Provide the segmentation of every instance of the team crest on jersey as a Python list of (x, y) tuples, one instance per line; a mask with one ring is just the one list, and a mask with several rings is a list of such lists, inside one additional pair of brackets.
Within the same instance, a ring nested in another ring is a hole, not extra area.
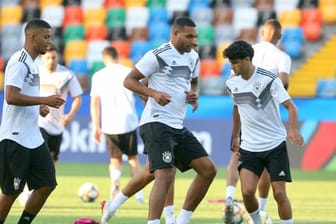
[(172, 161), (172, 157), (171, 152), (167, 151), (162, 153), (162, 158), (164, 162), (169, 163)]
[(193, 59), (190, 57), (188, 58), (190, 66), (194, 65), (193, 64)]
[(253, 86), (253, 90), (255, 93), (259, 93), (261, 90), (261, 86), (262, 86), (260, 82), (255, 82)]

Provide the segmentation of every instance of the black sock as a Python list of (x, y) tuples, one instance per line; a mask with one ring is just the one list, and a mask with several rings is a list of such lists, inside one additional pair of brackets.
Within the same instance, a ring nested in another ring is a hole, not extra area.
[(32, 222), (36, 215), (31, 214), (25, 211), (24, 210), (19, 220), (18, 224), (28, 224), (32, 223)]

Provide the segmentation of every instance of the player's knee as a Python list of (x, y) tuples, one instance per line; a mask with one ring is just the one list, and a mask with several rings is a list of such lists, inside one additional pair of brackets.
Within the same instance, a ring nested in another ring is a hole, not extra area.
[(287, 200), (287, 196), (285, 191), (282, 189), (273, 189), (273, 196), (275, 200), (279, 203), (280, 203), (285, 200)]
[(46, 186), (42, 187), (38, 189), (37, 189), (40, 193), (44, 195), (48, 195), (53, 191), (55, 191), (53, 190), (57, 187), (55, 186)]
[(213, 163), (209, 163), (208, 165), (207, 163), (207, 167), (202, 171), (203, 174), (202, 175), (206, 178), (210, 180), (213, 180), (215, 177), (217, 173), (217, 169)]

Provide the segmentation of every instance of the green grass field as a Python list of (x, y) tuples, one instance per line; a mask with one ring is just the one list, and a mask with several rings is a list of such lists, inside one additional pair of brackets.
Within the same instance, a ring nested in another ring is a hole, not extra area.
[[(99, 208), (99, 202), (108, 197), (110, 183), (108, 175), (107, 165), (101, 164), (81, 164), (57, 163), (58, 186), (35, 221), (36, 224), (71, 224), (76, 219), (80, 217), (89, 217), (99, 220), (101, 212)], [(336, 223), (336, 175), (334, 171), (305, 171), (293, 170), (292, 174), (294, 182), (287, 185), (287, 190), (292, 204), (295, 222), (297, 224), (317, 223), (316, 224)], [(209, 200), (214, 199), (223, 199), (225, 191), (225, 168), (219, 168), (217, 176), (208, 193), (192, 217), (191, 224), (218, 224), (223, 223), (222, 218), (223, 203), (210, 203)], [(137, 204), (133, 198), (126, 202), (113, 218), (111, 223), (118, 224), (140, 224), (146, 223), (148, 204), (148, 196), (151, 188), (151, 184), (144, 189), (145, 197), (145, 204)], [(182, 174), (178, 172), (176, 181), (175, 196), (175, 209), (176, 215), (181, 208), (186, 190), (190, 183), (194, 175), (193, 170)], [(97, 201), (92, 203), (84, 203), (78, 198), (77, 193), (78, 187), (85, 182), (91, 182), (96, 184), (100, 190), (100, 195)], [(16, 201), (6, 222), (7, 224), (17, 223), (18, 218), (22, 211), (22, 207)], [(279, 223), (274, 201), (271, 197), (268, 204), (267, 210), (273, 219), (273, 223)], [(129, 178), (129, 169), (125, 164), (121, 181), (121, 186), (125, 185)], [(239, 187), (236, 193), (237, 199), (241, 198)]]

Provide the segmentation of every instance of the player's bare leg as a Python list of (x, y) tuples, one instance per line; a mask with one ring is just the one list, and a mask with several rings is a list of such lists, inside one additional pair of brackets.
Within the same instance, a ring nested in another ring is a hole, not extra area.
[(51, 193), (55, 188), (55, 186), (53, 187), (42, 187), (38, 189), (32, 191), (32, 192), (26, 203), (25, 207), (25, 211), (30, 212), (28, 213), (32, 214), (36, 215), (40, 210), (43, 206), (47, 199)]
[(189, 223), (189, 221), (193, 211), (195, 210), (206, 194), (212, 182), (215, 177), (217, 172), (216, 168), (213, 163), (209, 157), (202, 157), (197, 159), (192, 160), (189, 165), (195, 170), (197, 174), (188, 190), (186, 197), (184, 201), (183, 208), (180, 212), (177, 218), (177, 223)]
[[(138, 158), (139, 157), (135, 155), (133, 156), (128, 156), (128, 162), (131, 168), (131, 175), (132, 177), (136, 175), (141, 172), (141, 167)], [(142, 188), (141, 189), (137, 191), (135, 196), (138, 203), (144, 203), (144, 197), (143, 193)]]
[(282, 181), (276, 181), (271, 183), (272, 188), (273, 192), (273, 196), (278, 206), (278, 213), (281, 220), (291, 220), (292, 218), (292, 211), (291, 204), (287, 196), (286, 189), (286, 182)]
[(0, 195), (0, 221), (4, 221), (6, 218), (15, 200), (19, 194), (15, 195), (4, 194)]
[(226, 182), (227, 180), (226, 187), (225, 203), (224, 216), (224, 223), (227, 224), (232, 224), (233, 222), (233, 208), (234, 210), (233, 204), (236, 186), (239, 178), (238, 168), (239, 154), (236, 152), (232, 152), (230, 161), (227, 167), (227, 173)]
[(271, 185), (270, 180), (270, 176), (266, 169), (265, 168), (259, 180), (258, 186), (259, 196), (259, 204), (260, 210), (265, 211), (268, 199), (269, 190)]
[(110, 199), (112, 199), (118, 194), (119, 190), (119, 185), (121, 174), (122, 159), (121, 156), (120, 157), (116, 157), (110, 158), (109, 170), (111, 181), (110, 195)]

